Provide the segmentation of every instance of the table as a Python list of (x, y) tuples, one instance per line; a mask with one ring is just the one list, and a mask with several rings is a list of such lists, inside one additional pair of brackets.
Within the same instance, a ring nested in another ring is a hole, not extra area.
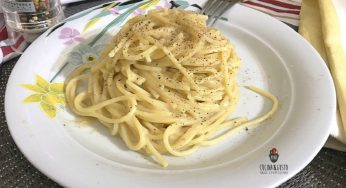
[[(18, 58), (16, 58), (0, 67), (0, 187), (12, 188), (17, 187), (62, 187), (48, 178), (35, 168), (23, 155), (15, 144), (10, 134), (5, 117), (4, 106), (4, 99), (7, 80)], [(342, 152), (326, 148), (322, 148), (322, 149), (309, 165), (291, 179), (281, 185), (280, 187), (346, 187), (346, 152)], [(65, 10), (65, 15), (69, 16), (80, 11), (97, 5), (103, 3), (111, 1), (112, 0), (89, 0), (84, 2), (69, 4)]]

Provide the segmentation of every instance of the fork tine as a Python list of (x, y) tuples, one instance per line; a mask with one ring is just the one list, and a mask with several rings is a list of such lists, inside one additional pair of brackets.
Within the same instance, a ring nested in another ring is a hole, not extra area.
[(207, 14), (209, 11), (209, 10), (217, 0), (208, 0), (204, 6), (201, 13), (203, 14)]
[(214, 20), (210, 26), (213, 26), (216, 22), (223, 14), (225, 11), (226, 11), (238, 2), (240, 0), (231, 0), (233, 1), (228, 1), (227, 3), (227, 7), (226, 5), (223, 9), (222, 7), (222, 10), (217, 13), (217, 15), (216, 15)]
[(217, 0), (210, 9), (208, 13), (209, 16), (211, 16), (209, 17), (214, 16), (215, 13), (220, 6), (226, 2), (223, 0)]
[(216, 16), (220, 13), (218, 13), (221, 8), (228, 4), (228, 1), (226, 0), (219, 0), (217, 4), (216, 2), (210, 11), (208, 15), (209, 15), (209, 19), (207, 21), (208, 26), (212, 21), (216, 19)]

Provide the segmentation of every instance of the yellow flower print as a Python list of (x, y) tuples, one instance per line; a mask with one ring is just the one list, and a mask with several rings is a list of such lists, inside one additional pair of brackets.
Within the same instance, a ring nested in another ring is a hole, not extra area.
[(60, 105), (65, 105), (65, 101), (63, 89), (64, 86), (63, 83), (50, 83), (48, 82), (40, 76), (36, 75), (35, 77), (36, 81), (35, 85), (31, 84), (23, 84), (20, 86), (31, 91), (35, 92), (35, 93), (27, 97), (22, 101), (25, 103), (36, 103), (36, 102), (40, 104), (41, 108), (50, 118), (54, 118), (56, 116), (57, 110), (57, 106)]

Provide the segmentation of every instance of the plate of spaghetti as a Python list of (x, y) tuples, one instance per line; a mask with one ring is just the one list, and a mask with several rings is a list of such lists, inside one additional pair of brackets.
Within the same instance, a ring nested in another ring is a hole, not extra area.
[(69, 18), (47, 31), (34, 42), (21, 57), (11, 74), (6, 92), (5, 107), (9, 128), (16, 143), (29, 161), (45, 174), (63, 186), (76, 187), (152, 186), (183, 187), (276, 186), (292, 177), (310, 162), (326, 141), (336, 108), (333, 82), (326, 66), (316, 51), (291, 29), (271, 17), (239, 5), (228, 11), (215, 27), (207, 27), (206, 22), (207, 17), (195, 11), (201, 6), (190, 1), (156, 1), (138, 1), (112, 2), (84, 11)]

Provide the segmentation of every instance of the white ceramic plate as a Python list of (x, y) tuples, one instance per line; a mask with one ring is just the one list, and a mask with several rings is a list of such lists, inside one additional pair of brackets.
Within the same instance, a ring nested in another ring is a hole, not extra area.
[[(114, 35), (119, 26), (125, 19), (124, 15), (141, 14), (147, 10), (137, 10), (139, 3), (111, 9), (97, 8), (79, 14), (45, 33), (28, 48), (15, 66), (8, 83), (5, 102), (6, 116), (11, 133), (17, 145), (32, 164), (45, 174), (63, 186), (72, 187), (222, 187), (260, 187), (277, 186), (290, 178), (306, 166), (320, 150), (328, 136), (331, 122), (335, 113), (336, 106), (333, 82), (325, 64), (315, 50), (294, 31), (282, 23), (264, 14), (239, 5), (227, 12), (225, 16), (230, 21), (219, 21), (217, 26), (232, 42), (242, 60), (242, 64), (238, 79), (241, 86), (252, 85), (265, 89), (277, 96), (280, 102), (279, 110), (271, 119), (254, 128), (242, 132), (222, 143), (212, 147), (206, 147), (189, 156), (180, 158), (167, 156), (170, 166), (165, 169), (154, 163), (152, 159), (128, 150), (119, 138), (110, 136), (107, 129), (95, 124), (90, 125), (75, 118), (59, 100), (62, 96), (57, 83), (62, 83), (69, 71), (82, 61), (86, 61), (90, 58), (96, 58), (98, 52), (108, 40), (109, 35)], [(270, 103), (261, 97), (243, 88), (236, 112), (231, 116), (244, 115), (252, 119), (269, 109)], [(96, 42), (90, 42), (112, 21), (119, 22)], [(186, 1), (176, 1), (180, 8), (191, 8)], [(274, 152), (271, 156), (279, 158), (275, 163), (270, 160), (271, 148), (276, 148), (278, 155)], [(170, 6), (164, 0), (159, 6)], [(151, 7), (160, 8), (155, 2)], [(52, 83), (44, 82), (52, 79)]]

